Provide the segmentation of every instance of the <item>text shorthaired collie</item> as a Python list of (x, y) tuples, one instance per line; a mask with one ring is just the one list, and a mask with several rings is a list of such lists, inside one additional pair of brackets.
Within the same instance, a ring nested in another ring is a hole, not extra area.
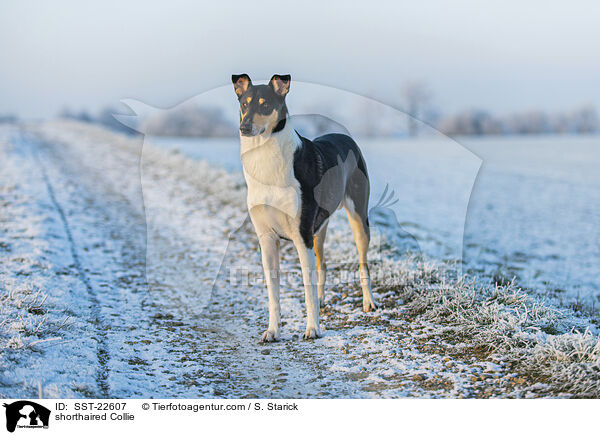
[(274, 75), (267, 85), (253, 85), (248, 74), (232, 75), (233, 86), (240, 104), (240, 122), (241, 160), (248, 189), (247, 206), (260, 246), (269, 299), (269, 324), (260, 341), (269, 342), (280, 340), (280, 314), (279, 252), (280, 238), (291, 240), (297, 249), (302, 271), (307, 312), (307, 322), (304, 339), (313, 339), (320, 336), (319, 309), (324, 303), (324, 291), (326, 268), (323, 249), (329, 217), (337, 210), (344, 206), (353, 233), (358, 252), (364, 312), (375, 309), (371, 288), (367, 257), (370, 236), (368, 216), (369, 182), (365, 161), (357, 145), (351, 137), (343, 134), (327, 134), (312, 140), (303, 137), (290, 126), (285, 98), (290, 89), (291, 75)]

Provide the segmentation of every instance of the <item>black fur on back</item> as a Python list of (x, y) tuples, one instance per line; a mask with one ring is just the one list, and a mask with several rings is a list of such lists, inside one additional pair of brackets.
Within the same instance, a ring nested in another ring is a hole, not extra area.
[(327, 171), (339, 164), (338, 156), (344, 162), (349, 152), (353, 152), (359, 169), (367, 177), (367, 171), (364, 159), (355, 141), (348, 135), (333, 133), (318, 137), (312, 141), (299, 135), (302, 144), (294, 153), (294, 174), (300, 185), (301, 191), (301, 204), (300, 233), (307, 248), (313, 248), (313, 239), (314, 235), (325, 221), (336, 209), (328, 210), (319, 206), (315, 198), (315, 189), (319, 184)]

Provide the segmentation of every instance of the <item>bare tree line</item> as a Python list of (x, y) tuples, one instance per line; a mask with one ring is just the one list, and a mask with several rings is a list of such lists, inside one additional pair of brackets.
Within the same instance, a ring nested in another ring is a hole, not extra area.
[(432, 107), (432, 93), (427, 85), (420, 81), (409, 81), (400, 89), (405, 111), (409, 116), (407, 120), (407, 129), (409, 137), (419, 135), (421, 121), (448, 135), (497, 135), (510, 134), (521, 135), (544, 134), (581, 134), (598, 133), (600, 129), (600, 124), (597, 111), (594, 105), (586, 103), (567, 111), (561, 112), (548, 112), (538, 109), (519, 111), (503, 115), (497, 115), (483, 109), (466, 109), (450, 114), (442, 115)]
[[(431, 131), (426, 125), (450, 136), (564, 134), (590, 134), (600, 132), (600, 123), (595, 106), (589, 103), (580, 105), (569, 110), (557, 112), (550, 112), (539, 109), (528, 110), (499, 115), (484, 109), (467, 109), (445, 114), (438, 110), (433, 103), (433, 93), (424, 81), (406, 81), (398, 90), (405, 121), (399, 125), (401, 118), (396, 115), (391, 116), (384, 106), (373, 100), (359, 99), (350, 117), (347, 121), (355, 134), (363, 136), (417, 136)], [(171, 110), (160, 111), (146, 119), (141, 120), (140, 130), (153, 135), (200, 137), (230, 137), (238, 135), (233, 117), (225, 113), (221, 108), (186, 104)], [(95, 116), (84, 110), (80, 111), (62, 110), (58, 116), (102, 125), (115, 130), (132, 133), (133, 131), (116, 120), (112, 115), (120, 111), (112, 107), (106, 107)], [(319, 103), (315, 101), (311, 110), (317, 114)], [(9, 120), (14, 121), (16, 117), (6, 116), (5, 122)]]
[(586, 134), (599, 132), (599, 122), (596, 108), (590, 104), (585, 104), (565, 112), (550, 113), (540, 110), (531, 110), (498, 116), (484, 110), (478, 109), (465, 110), (442, 118), (437, 126), (440, 131), (449, 135), (497, 135), (508, 134), (523, 135), (546, 134)]

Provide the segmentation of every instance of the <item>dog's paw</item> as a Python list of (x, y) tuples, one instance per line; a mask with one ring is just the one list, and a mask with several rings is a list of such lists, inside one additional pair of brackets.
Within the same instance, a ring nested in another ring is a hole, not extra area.
[(310, 340), (318, 338), (322, 335), (318, 328), (314, 327), (307, 327), (303, 337), (304, 340)]
[(260, 340), (261, 343), (273, 342), (277, 342), (280, 339), (279, 332), (277, 331), (266, 330), (263, 334)]
[(368, 312), (373, 311), (377, 309), (377, 307), (373, 301), (374, 300), (363, 300), (363, 310), (365, 313)]

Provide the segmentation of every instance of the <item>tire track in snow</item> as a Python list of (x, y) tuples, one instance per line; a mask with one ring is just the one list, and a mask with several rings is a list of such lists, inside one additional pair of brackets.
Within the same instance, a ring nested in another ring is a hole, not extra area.
[[(211, 361), (205, 361), (204, 352), (219, 352), (203, 335), (214, 333), (195, 323), (193, 310), (178, 297), (178, 289), (167, 286), (149, 289), (146, 280), (144, 263), (145, 259), (146, 227), (141, 203), (126, 188), (134, 181), (136, 161), (127, 155), (113, 155), (108, 163), (86, 150), (77, 149), (71, 144), (41, 136), (35, 139), (42, 157), (48, 166), (48, 177), (54, 181), (57, 199), (67, 216), (71, 217), (70, 225), (72, 237), (79, 249), (80, 262), (97, 294), (100, 305), (100, 317), (105, 320), (107, 344), (111, 357), (108, 383), (111, 397), (145, 397), (163, 395), (167, 392), (173, 397), (195, 397), (213, 394), (214, 378), (198, 380), (198, 373), (212, 373)], [(164, 238), (160, 237), (160, 247), (168, 256), (179, 251)], [(190, 355), (190, 349), (202, 350), (196, 355)], [(115, 161), (119, 162), (119, 170), (114, 168)]]
[[(100, 313), (100, 303), (95, 290), (82, 266), (68, 221), (63, 208), (57, 200), (52, 183), (50, 180), (45, 166), (40, 159), (38, 151), (31, 146), (34, 158), (39, 168), (47, 189), (49, 197), (62, 223), (66, 237), (69, 243), (70, 251), (77, 274), (80, 280), (85, 287), (91, 304), (90, 308), (92, 315), (92, 323), (96, 329), (97, 351), (96, 350), (98, 366), (96, 378), (96, 382), (102, 398), (106, 398), (110, 397), (110, 390), (108, 382), (110, 354), (107, 343), (106, 327)], [(27, 142), (23, 137), (23, 142)]]
[[(181, 285), (180, 273), (198, 274), (199, 278), (211, 277), (211, 264), (193, 252), (209, 257), (214, 252), (206, 248), (224, 236), (223, 230), (230, 218), (243, 214), (243, 202), (230, 193), (233, 183), (212, 185), (222, 173), (179, 157), (156, 151), (148, 153), (145, 167), (144, 203), (157, 206), (158, 217), (147, 233), (155, 239), (158, 263), (165, 263), (155, 287), (150, 290), (150, 307), (139, 307), (115, 298), (129, 297), (123, 292), (135, 289), (136, 283), (124, 283), (114, 289), (99, 287), (102, 313), (114, 327), (131, 335), (132, 350), (113, 346), (121, 340), (120, 331), (108, 333), (111, 361), (111, 392), (117, 395), (188, 397), (313, 397), (324, 395), (335, 397), (458, 397), (478, 397), (482, 392), (473, 379), (485, 378), (484, 370), (493, 370), (491, 376), (505, 376), (501, 367), (492, 367), (486, 362), (456, 360), (424, 347), (437, 345), (426, 340), (426, 331), (437, 326), (425, 320), (416, 320), (404, 316), (403, 302), (391, 288), (376, 289), (383, 304), (378, 312), (365, 314), (360, 311), (360, 291), (351, 282), (328, 286), (328, 304), (323, 313), (326, 337), (314, 342), (302, 342), (299, 338), (304, 326), (304, 308), (297, 259), (293, 249), (283, 249), (281, 266), (292, 272), (288, 284), (282, 288), (282, 317), (285, 323), (281, 342), (266, 346), (256, 343), (266, 324), (266, 293), (261, 279), (248, 285), (234, 285), (223, 275), (209, 307), (200, 314), (194, 290)], [(67, 203), (66, 216), (74, 216), (73, 238), (110, 236), (116, 245), (121, 236), (135, 244), (130, 233), (131, 207), (120, 203), (129, 197), (135, 180), (130, 169), (134, 167), (135, 141), (93, 127), (64, 123), (49, 126), (41, 135), (54, 162), (50, 167), (65, 189), (57, 192)], [(252, 229), (245, 229), (228, 249), (222, 264), (230, 269), (259, 267), (260, 261)], [(327, 256), (342, 263), (355, 258), (355, 249), (343, 216), (339, 215), (341, 231), (331, 224)], [(104, 258), (118, 253), (114, 248), (105, 256), (81, 253), (81, 264), (114, 273), (127, 264), (122, 257)], [(146, 378), (123, 359), (138, 354), (145, 371), (154, 371), (155, 378)], [(104, 227), (87, 231), (84, 226), (100, 224), (106, 215), (109, 221)], [(502, 386), (488, 394), (503, 395)], [(395, 263), (388, 266), (395, 272), (402, 272)], [(84, 195), (72, 202), (69, 195)], [(224, 196), (230, 200), (229, 207), (223, 202)], [(115, 284), (110, 278), (103, 281), (109, 285)], [(91, 282), (99, 280), (92, 273)], [(129, 384), (136, 381), (136, 391)], [(140, 341), (150, 342), (144, 348)]]

